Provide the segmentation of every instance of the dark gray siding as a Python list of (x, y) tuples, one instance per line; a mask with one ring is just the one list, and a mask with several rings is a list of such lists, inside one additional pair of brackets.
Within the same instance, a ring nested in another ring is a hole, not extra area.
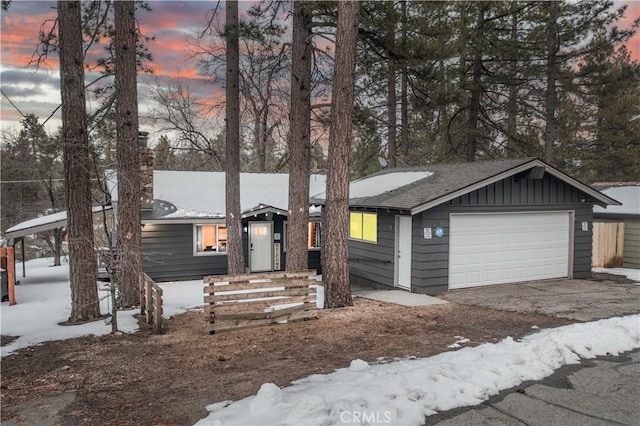
[[(412, 227), (412, 292), (434, 294), (440, 293), (448, 290), (449, 237), (449, 214), (454, 213), (481, 213), (543, 211), (575, 211), (573, 257), (573, 278), (589, 278), (591, 271), (592, 229), (592, 209), (594, 200), (586, 194), (546, 173), (543, 179), (536, 180), (509, 178), (482, 188), (414, 216)], [(352, 283), (377, 287), (392, 287), (394, 282), (395, 215), (400, 212), (378, 210), (378, 245), (349, 240), (350, 277)], [(434, 228), (439, 226), (444, 229), (444, 236), (427, 240), (423, 238), (423, 228), (428, 227)], [(587, 222), (588, 230), (582, 232), (582, 222)]]
[[(164, 281), (200, 279), (208, 275), (223, 275), (227, 273), (227, 255), (193, 256), (193, 224), (145, 224), (142, 230), (143, 270), (155, 281)], [(273, 232), (280, 234), (280, 240), (274, 241), (280, 243), (281, 266), (279, 270), (284, 270), (286, 266), (286, 254), (284, 250), (283, 231), (285, 216), (273, 214), (271, 218), (273, 222)], [(248, 222), (253, 221), (267, 221), (266, 216), (263, 214), (243, 219), (243, 230), (242, 234), (245, 265), (248, 266), (248, 231)], [(309, 268), (314, 269), (321, 273), (321, 255), (320, 250), (309, 250)]]
[(155, 281), (187, 280), (200, 279), (207, 275), (227, 274), (227, 255), (193, 256), (193, 224), (145, 224), (142, 229), (142, 248), (143, 270)]
[(359, 285), (364, 285), (372, 287), (380, 287), (393, 286), (394, 280), (395, 214), (381, 210), (377, 212), (377, 244), (364, 242), (353, 240), (349, 240), (349, 265), (350, 279), (351, 283)]

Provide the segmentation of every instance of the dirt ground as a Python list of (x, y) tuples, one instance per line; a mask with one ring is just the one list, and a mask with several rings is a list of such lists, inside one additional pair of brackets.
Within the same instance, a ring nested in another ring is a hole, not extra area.
[(350, 364), (350, 360), (358, 358), (373, 362), (386, 358), (413, 356), (423, 357), (446, 351), (459, 335), (470, 339), (468, 346), (497, 341), (507, 336), (520, 337), (535, 331), (532, 326), (543, 328), (569, 324), (571, 320), (530, 313), (507, 312), (453, 303), (412, 308), (356, 298), (354, 307), (319, 312), (317, 320), (210, 335), (206, 332), (202, 312), (189, 312), (165, 320), (166, 334), (154, 335), (144, 326), (141, 332), (129, 335), (92, 336), (48, 343), (19, 351), (2, 359), (1, 400), (3, 424), (31, 424), (34, 419), (26, 416), (23, 402), (33, 409), (35, 401), (50, 405), (65, 401), (55, 418), (49, 417), (49, 424), (82, 425), (87, 424), (116, 425), (179, 425), (192, 424), (207, 415), (205, 407), (213, 402), (238, 399), (256, 393), (262, 383), (271, 382), (283, 387), (293, 380), (315, 373), (327, 373)]

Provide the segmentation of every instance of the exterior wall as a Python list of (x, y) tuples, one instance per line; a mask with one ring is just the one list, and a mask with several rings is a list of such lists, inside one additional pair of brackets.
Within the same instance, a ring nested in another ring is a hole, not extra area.
[(625, 227), (623, 259), (623, 267), (630, 268), (640, 269), (640, 218), (629, 218), (625, 220)]
[[(517, 180), (513, 176), (455, 199), (414, 216), (412, 227), (412, 292), (420, 293), (437, 294), (448, 290), (449, 260), (449, 214), (454, 213), (486, 213), (540, 211), (574, 211), (573, 266), (572, 272), (574, 278), (588, 278), (591, 273), (592, 227), (593, 216), (592, 209), (594, 200), (575, 188), (546, 173), (544, 178), (539, 180)], [(385, 210), (378, 210), (378, 244), (374, 245), (355, 241), (349, 241), (349, 254), (351, 283), (365, 285), (381, 288), (394, 286), (395, 212)], [(444, 229), (444, 236), (440, 238), (435, 237), (427, 240), (423, 238), (423, 228), (428, 227), (434, 228), (439, 226)], [(587, 222), (587, 231), (582, 231), (582, 222)]]
[(142, 254), (143, 270), (155, 281), (188, 280), (202, 279), (205, 275), (222, 275), (227, 273), (227, 255), (194, 256), (193, 224), (145, 224), (142, 229)]
[(393, 286), (394, 282), (395, 218), (395, 213), (381, 210), (377, 212), (377, 244), (353, 240), (349, 240), (349, 264), (350, 280), (352, 284), (370, 286), (368, 287), (384, 288)]
[[(147, 224), (142, 227), (142, 234), (143, 270), (155, 281), (164, 281), (202, 279), (205, 275), (223, 275), (227, 273), (227, 256), (223, 254), (213, 255), (193, 256), (193, 224), (170, 224)], [(286, 252), (284, 252), (284, 241), (283, 224), (287, 217), (273, 213), (272, 217), (274, 238), (279, 233), (279, 240), (274, 239), (274, 243), (280, 243), (280, 270), (284, 270), (286, 266)], [(245, 264), (248, 268), (249, 255), (248, 248), (248, 223), (252, 221), (268, 221), (264, 213), (253, 217), (243, 219), (243, 230), (242, 235)], [(320, 250), (309, 250), (309, 269), (314, 269), (321, 273), (321, 257)]]

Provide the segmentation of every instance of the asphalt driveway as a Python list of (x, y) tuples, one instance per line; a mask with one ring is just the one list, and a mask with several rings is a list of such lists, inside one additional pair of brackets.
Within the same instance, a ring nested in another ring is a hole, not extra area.
[(640, 313), (640, 284), (635, 284), (624, 277), (605, 274), (594, 274), (594, 278), (587, 280), (554, 280), (497, 285), (451, 291), (437, 296), (443, 299), (453, 302), (490, 308), (500, 310), (523, 312), (533, 312), (582, 321), (589, 321), (617, 316)]

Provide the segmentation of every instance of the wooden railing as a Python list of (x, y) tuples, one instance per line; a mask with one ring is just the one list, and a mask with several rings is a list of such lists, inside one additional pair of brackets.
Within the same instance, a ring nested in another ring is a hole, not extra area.
[(163, 289), (152, 280), (146, 273), (142, 273), (140, 278), (141, 314), (145, 315), (147, 324), (152, 325), (154, 332), (158, 334), (162, 332), (163, 297)]
[(279, 272), (205, 277), (204, 300), (209, 305), (205, 307), (205, 318), (209, 324), (207, 329), (211, 334), (237, 329), (263, 326), (279, 323), (299, 321), (316, 318), (315, 312), (317, 295), (316, 288), (315, 271), (309, 270), (298, 272)]
[(625, 223), (621, 222), (612, 222), (608, 223), (602, 222), (593, 222), (592, 263), (592, 267), (615, 267), (622, 266), (623, 261)]

